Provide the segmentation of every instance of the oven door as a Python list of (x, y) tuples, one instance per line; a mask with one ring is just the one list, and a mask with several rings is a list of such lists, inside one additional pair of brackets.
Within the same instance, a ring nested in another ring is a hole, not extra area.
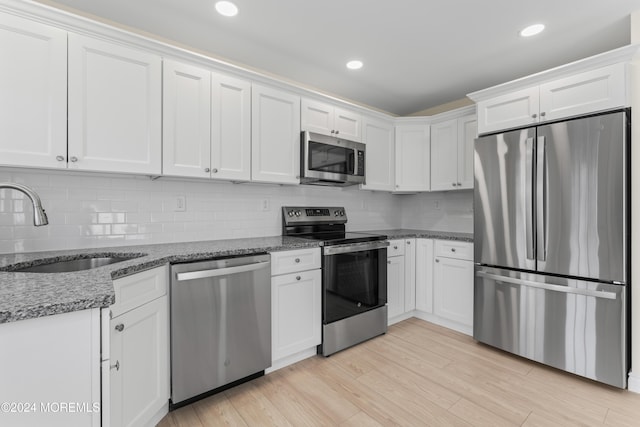
[(325, 247), (323, 251), (323, 323), (327, 324), (383, 306), (387, 303), (387, 247), (389, 243), (385, 241), (370, 242), (331, 246)]

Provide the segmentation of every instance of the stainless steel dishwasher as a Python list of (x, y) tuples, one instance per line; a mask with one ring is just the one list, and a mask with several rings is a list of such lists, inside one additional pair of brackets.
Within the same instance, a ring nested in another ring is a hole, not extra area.
[(184, 264), (176, 264), (171, 266), (171, 408), (186, 404), (230, 386), (264, 374), (264, 370), (271, 366), (271, 305), (270, 254), (239, 257)]

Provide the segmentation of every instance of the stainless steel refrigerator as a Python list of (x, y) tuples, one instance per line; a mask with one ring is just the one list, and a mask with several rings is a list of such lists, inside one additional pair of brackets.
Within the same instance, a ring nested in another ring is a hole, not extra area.
[(474, 338), (481, 342), (557, 368), (622, 388), (627, 385), (629, 336), (628, 312), (629, 284), (629, 162), (630, 115), (628, 110), (624, 110), (480, 137), (475, 142), (474, 233), (475, 246), (474, 317)]

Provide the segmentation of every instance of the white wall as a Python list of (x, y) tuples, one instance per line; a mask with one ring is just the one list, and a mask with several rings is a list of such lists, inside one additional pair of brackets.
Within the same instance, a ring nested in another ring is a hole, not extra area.
[[(375, 192), (361, 191), (352, 186), (344, 189), (309, 186), (284, 186), (261, 184), (235, 184), (223, 182), (161, 178), (155, 181), (143, 176), (102, 175), (64, 171), (47, 171), (7, 168), (0, 168), (0, 182), (18, 182), (32, 187), (39, 193), (51, 224), (43, 227), (33, 227), (31, 202), (20, 193), (10, 190), (0, 190), (0, 253), (25, 252), (171, 242), (226, 239), (233, 238), (281, 235), (281, 205), (332, 205), (345, 206), (349, 217), (348, 230), (386, 229), (407, 226), (422, 228), (446, 229), (457, 224), (457, 219), (447, 219), (448, 208), (456, 216), (455, 208), (461, 204), (457, 200), (449, 206), (445, 196), (442, 209), (431, 214), (426, 203), (414, 216), (414, 204), (423, 204), (421, 196), (399, 196)], [(177, 213), (174, 209), (176, 196), (186, 196), (186, 211)], [(262, 211), (265, 199), (269, 206), (268, 210)]]

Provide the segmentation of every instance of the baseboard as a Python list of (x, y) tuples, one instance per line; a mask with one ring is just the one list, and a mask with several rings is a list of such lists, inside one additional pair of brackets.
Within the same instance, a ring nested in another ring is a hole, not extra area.
[(146, 426), (150, 427), (157, 426), (158, 423), (167, 415), (169, 411), (168, 409), (169, 405), (168, 403), (168, 399), (167, 398), (167, 403), (154, 414), (150, 419), (147, 425), (146, 423)]
[(407, 312), (389, 319), (388, 320), (388, 326), (390, 326), (394, 324), (410, 318), (414, 317), (414, 313), (413, 311), (411, 312)]
[(627, 386), (628, 390), (636, 393), (640, 393), (640, 374), (634, 374), (634, 372), (630, 372), (628, 378), (628, 384)]
[(265, 370), (265, 374), (270, 373), (287, 366), (316, 355), (317, 353), (317, 346), (298, 352), (294, 354), (277, 360), (272, 362), (272, 366)]
[(467, 335), (472, 336), (473, 334), (473, 327), (456, 322), (448, 320), (433, 314), (424, 312), (419, 310), (413, 311), (413, 316), (419, 319), (427, 321), (434, 324), (448, 328)]

